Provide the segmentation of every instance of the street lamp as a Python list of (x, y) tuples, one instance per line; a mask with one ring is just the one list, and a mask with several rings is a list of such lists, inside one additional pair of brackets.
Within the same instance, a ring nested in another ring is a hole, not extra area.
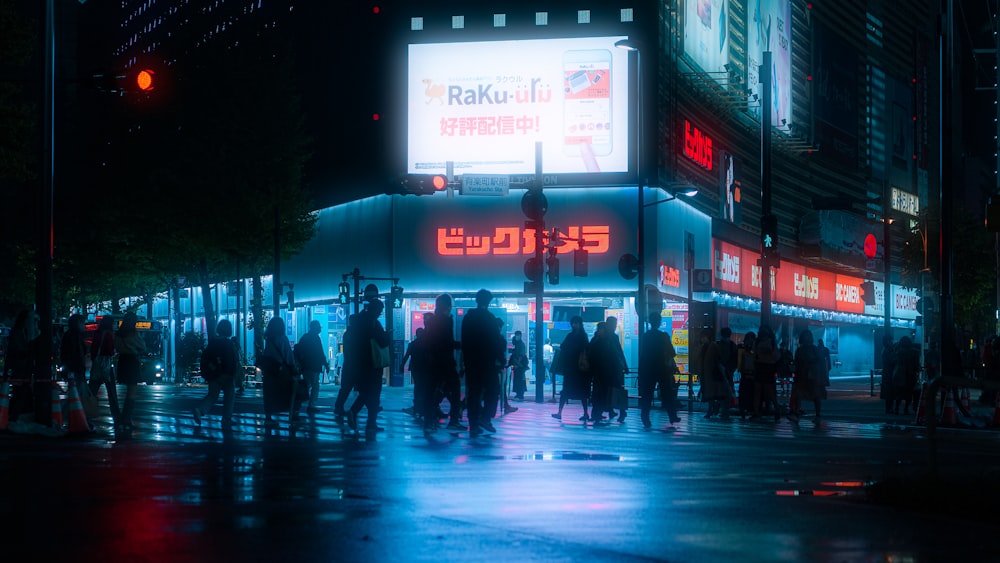
[(635, 53), (636, 59), (637, 86), (635, 127), (636, 143), (637, 213), (637, 281), (637, 290), (635, 302), (635, 306), (638, 319), (638, 336), (641, 343), (641, 337), (645, 331), (646, 316), (645, 297), (645, 264), (644, 245), (645, 219), (644, 184), (642, 164), (643, 142), (642, 127), (643, 107), (642, 84), (641, 51), (638, 43), (630, 39), (624, 39), (616, 42), (614, 47)]

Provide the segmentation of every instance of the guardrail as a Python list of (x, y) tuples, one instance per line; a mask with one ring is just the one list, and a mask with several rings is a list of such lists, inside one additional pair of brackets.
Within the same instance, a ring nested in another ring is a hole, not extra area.
[(937, 437), (936, 433), (937, 419), (935, 411), (936, 405), (937, 391), (941, 388), (972, 388), (990, 391), (1000, 391), (1000, 381), (990, 381), (970, 379), (966, 377), (950, 376), (938, 376), (929, 381), (925, 390), (926, 398), (921, 397), (921, 401), (925, 403), (926, 413), (930, 471), (933, 478), (938, 478), (937, 447)]

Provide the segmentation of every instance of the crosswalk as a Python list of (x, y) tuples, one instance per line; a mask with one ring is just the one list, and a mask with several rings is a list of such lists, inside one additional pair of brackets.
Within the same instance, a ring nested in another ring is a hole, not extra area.
[[(593, 440), (596, 444), (609, 439), (668, 436), (673, 440), (686, 439), (782, 438), (811, 437), (878, 439), (885, 431), (905, 430), (905, 420), (887, 421), (876, 418), (849, 421), (830, 409), (829, 416), (818, 422), (807, 414), (796, 425), (786, 419), (776, 422), (770, 416), (756, 420), (742, 419), (735, 412), (729, 420), (705, 419), (703, 404), (682, 402), (681, 422), (667, 430), (668, 417), (657, 401), (651, 414), (653, 429), (643, 429), (633, 396), (626, 421), (599, 426), (577, 420), (582, 412), (579, 402), (566, 405), (561, 421), (550, 416), (557, 410), (557, 403), (548, 397), (545, 403), (530, 401), (514, 402), (517, 412), (498, 417), (495, 423), (498, 432), (477, 439), (515, 442), (519, 439), (579, 442)], [(318, 414), (308, 416), (303, 413), (299, 424), (290, 424), (286, 414), (277, 415), (277, 428), (269, 428), (264, 425), (262, 390), (247, 389), (237, 397), (231, 432), (223, 432), (221, 424), (221, 402), (205, 415), (201, 425), (196, 424), (192, 415), (193, 406), (207, 392), (204, 386), (161, 385), (157, 386), (141, 386), (134, 418), (135, 428), (129, 433), (116, 432), (102, 398), (102, 415), (94, 420), (97, 438), (110, 440), (191, 441), (255, 441), (266, 437), (295, 438), (304, 437), (315, 441), (367, 439), (363, 434), (366, 411), (362, 411), (359, 424), (362, 434), (355, 433), (333, 415), (333, 405), (338, 388), (332, 385), (324, 386), (320, 396)], [(385, 431), (368, 438), (381, 441), (431, 438), (435, 440), (469, 440), (468, 432), (449, 431), (443, 427), (430, 437), (424, 435), (422, 423), (403, 410), (412, 405), (412, 388), (385, 387), (382, 398), (383, 411), (379, 414), (378, 423)]]

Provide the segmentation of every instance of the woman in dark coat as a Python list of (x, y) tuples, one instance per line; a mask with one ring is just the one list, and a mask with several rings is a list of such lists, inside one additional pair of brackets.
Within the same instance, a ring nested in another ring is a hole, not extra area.
[(715, 415), (721, 415), (722, 420), (730, 417), (728, 410), (728, 401), (732, 395), (722, 362), (720, 349), (717, 341), (715, 341), (712, 329), (704, 329), (701, 334), (700, 340), (701, 346), (700, 358), (701, 366), (700, 370), (702, 395), (704, 401), (708, 402), (708, 408), (704, 418), (710, 418)]
[(920, 351), (912, 345), (910, 337), (904, 336), (899, 340), (892, 379), (892, 384), (894, 388), (894, 414), (900, 414), (900, 407), (904, 405), (904, 414), (910, 414), (910, 405), (915, 401), (914, 396), (918, 381), (920, 365)]
[(815, 410), (815, 420), (819, 421), (821, 414), (821, 401), (826, 398), (823, 360), (815, 344), (811, 331), (807, 329), (800, 333), (798, 346), (795, 352), (794, 359), (795, 369), (792, 392), (794, 407), (790, 409), (789, 419), (797, 423), (799, 416), (798, 409), (803, 401), (813, 401)]
[(563, 375), (563, 386), (557, 413), (551, 415), (557, 419), (561, 419), (564, 406), (570, 400), (582, 400), (583, 414), (580, 420), (585, 422), (588, 418), (588, 405), (591, 385), (590, 372), (581, 368), (581, 353), (584, 357), (586, 365), (589, 361), (586, 356), (588, 343), (586, 334), (583, 328), (583, 322), (581, 316), (573, 316), (570, 321), (571, 331), (565, 338), (561, 345), (552, 372)]
[(610, 413), (613, 409), (611, 402), (611, 388), (618, 384), (618, 378), (621, 374), (621, 365), (617, 348), (606, 322), (599, 322), (596, 327), (595, 333), (588, 345), (587, 354), (592, 379), (591, 410), (591, 419), (595, 425), (609, 423), (611, 420), (604, 420), (603, 415), (606, 412)]
[[(263, 396), (266, 427), (275, 427), (278, 423), (272, 418), (273, 414), (292, 410), (293, 379), (297, 376), (295, 372), (295, 361), (290, 343), (285, 333), (285, 322), (279, 317), (274, 317), (269, 321), (265, 331), (265, 348), (258, 362), (263, 378)], [(296, 413), (290, 412), (290, 420), (294, 419)]]

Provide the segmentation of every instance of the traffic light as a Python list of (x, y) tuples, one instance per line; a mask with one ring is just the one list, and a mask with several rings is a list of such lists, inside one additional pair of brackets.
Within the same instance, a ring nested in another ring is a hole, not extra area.
[(390, 290), (390, 298), (391, 308), (402, 308), (403, 304), (403, 287), (393, 285)]
[(772, 214), (761, 216), (761, 240), (762, 250), (766, 252), (776, 250), (778, 238), (777, 233), (777, 217)]
[(545, 261), (547, 268), (547, 273), (548, 283), (551, 285), (559, 285), (559, 261), (555, 253), (551, 249), (549, 255)]
[(588, 275), (589, 265), (589, 252), (585, 249), (576, 249), (574, 252), (574, 277), (585, 277)]
[(541, 221), (547, 211), (547, 199), (541, 189), (528, 189), (522, 197), (521, 206), (523, 213), (530, 219), (536, 221)]
[(345, 280), (340, 283), (338, 287), (339, 293), (339, 303), (342, 305), (348, 305), (350, 302), (350, 284)]
[(638, 258), (634, 255), (630, 253), (626, 253), (620, 257), (618, 265), (618, 271), (622, 278), (628, 280), (634, 279), (638, 274)]
[(401, 189), (400, 193), (404, 195), (410, 194), (417, 195), (430, 195), (445, 190), (448, 186), (448, 178), (444, 175), (407, 175), (401, 181)]
[(865, 281), (860, 284), (860, 296), (862, 301), (867, 305), (875, 306), (875, 284), (871, 281)]
[(157, 83), (155, 70), (143, 67), (143, 68), (136, 69), (132, 78), (133, 86), (142, 92), (150, 92), (156, 89)]

